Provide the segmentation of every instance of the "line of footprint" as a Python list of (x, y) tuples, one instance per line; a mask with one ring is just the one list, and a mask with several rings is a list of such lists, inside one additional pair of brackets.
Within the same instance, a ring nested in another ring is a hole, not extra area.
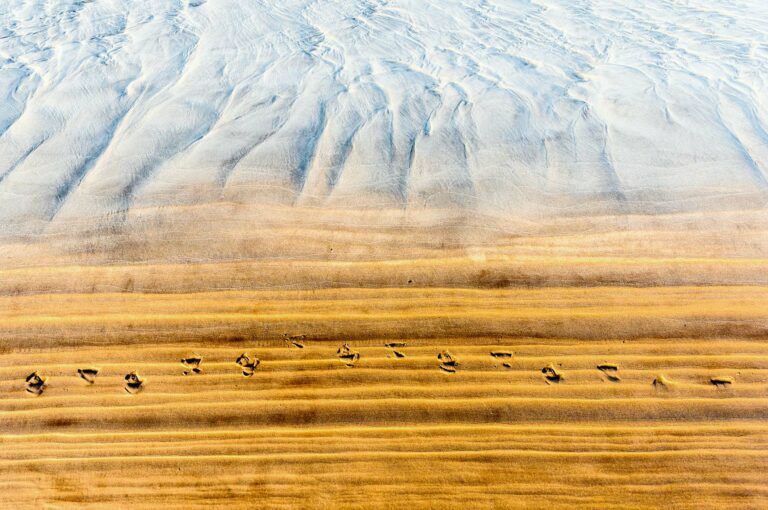
[[(26, 377), (26, 392), (36, 396), (41, 395), (47, 386), (47, 378), (37, 370)], [(246, 352), (241, 354), (234, 362), (241, 368), (243, 377), (252, 377), (262, 361)], [(458, 359), (445, 349), (437, 355), (439, 370), (448, 373), (456, 373), (459, 363)], [(203, 356), (193, 354), (180, 360), (184, 368), (183, 375), (202, 374)], [(361, 357), (360, 353), (352, 349), (349, 344), (345, 343), (336, 351), (337, 357), (348, 367), (354, 367)], [(131, 395), (138, 393), (143, 389), (145, 381), (136, 371), (132, 371), (124, 376), (125, 383), (124, 390)], [(552, 363), (540, 369), (547, 384), (560, 383), (565, 379), (562, 371)], [(607, 362), (596, 365), (597, 370), (604, 374), (609, 381), (620, 382), (619, 365)], [(511, 369), (514, 353), (509, 351), (491, 351), (489, 356), (501, 361), (502, 366)], [(90, 384), (94, 384), (99, 371), (97, 367), (77, 369), (78, 376)], [(717, 388), (731, 385), (736, 381), (732, 376), (712, 376), (708, 382)], [(406, 358), (402, 349), (407, 346), (405, 342), (391, 342), (384, 344), (396, 358)], [(651, 382), (655, 388), (667, 389), (674, 383), (661, 373)], [(304, 335), (292, 336), (284, 335), (288, 345), (296, 348), (304, 348)]]

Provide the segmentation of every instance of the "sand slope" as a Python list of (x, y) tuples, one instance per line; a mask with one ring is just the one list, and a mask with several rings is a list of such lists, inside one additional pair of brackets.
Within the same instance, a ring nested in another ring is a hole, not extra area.
[(506, 2), (448, 0), (243, 2), (238, 0), (6, 0), (0, 8), (0, 235), (72, 228), (71, 223), (94, 217), (106, 226), (134, 208), (228, 201), (330, 207), (458, 208), (510, 216), (580, 212), (650, 212), (718, 209), (766, 204), (768, 156), (766, 72), (768, 9), (759, 1), (644, 2), (642, 9), (627, 0)]

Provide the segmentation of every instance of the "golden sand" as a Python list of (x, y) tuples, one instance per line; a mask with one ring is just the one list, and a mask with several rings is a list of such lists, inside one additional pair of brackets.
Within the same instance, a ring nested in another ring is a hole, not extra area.
[[(144, 257), (122, 251), (120, 239), (99, 237), (100, 249), (67, 252), (67, 240), (8, 242), (0, 271), (0, 497), (3, 507), (184, 508), (207, 507), (312, 508), (535, 508), (750, 508), (767, 506), (768, 485), (768, 259), (762, 256), (766, 241), (759, 220), (747, 214), (748, 236), (727, 229), (739, 216), (723, 215), (717, 228), (686, 231), (679, 216), (663, 228), (653, 220), (638, 219), (620, 235), (610, 219), (591, 219), (578, 236), (564, 219), (548, 233), (444, 246), (424, 232), (425, 244), (395, 251), (387, 241), (395, 230), (381, 233), (382, 253), (362, 253), (371, 232), (332, 234), (321, 228), (301, 234), (313, 248), (283, 258), (254, 253), (236, 258), (201, 256), (202, 243), (175, 259), (167, 254), (177, 237), (150, 246)], [(45, 381), (39, 396), (25, 390), (34, 372)], [(139, 382), (136, 391), (125, 391), (131, 372)]]

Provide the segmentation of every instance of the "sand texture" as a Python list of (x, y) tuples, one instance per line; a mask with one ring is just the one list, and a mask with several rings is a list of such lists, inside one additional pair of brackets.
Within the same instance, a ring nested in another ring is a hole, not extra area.
[(88, 219), (108, 228), (139, 208), (235, 202), (329, 208), (350, 207), (429, 209), (456, 208), (511, 217), (538, 215), (682, 212), (764, 206), (768, 200), (768, 6), (761, 0), (692, 0), (687, 2), (612, 0), (503, 0), (285, 0), (3, 0), (0, 13), (0, 236), (68, 230), (75, 223)]
[[(732, 214), (710, 219), (710, 230), (684, 230), (688, 217), (625, 220), (623, 229), (599, 227), (616, 219), (595, 218), (550, 225), (548, 232), (469, 245), (439, 246), (428, 234), (399, 229), (402, 246), (418, 234), (422, 245), (363, 256), (358, 247), (385, 240), (398, 231), (303, 229), (306, 255), (191, 260), (207, 243), (189, 244), (185, 263), (149, 259), (182, 244), (183, 234), (158, 233), (144, 262), (125, 256), (122, 235), (93, 237), (97, 249), (71, 251), (62, 264), (61, 239), (38, 243), (8, 245), (0, 282), (0, 499), (2, 506), (182, 508), (208, 507), (319, 508), (529, 508), (542, 505), (564, 508), (758, 508), (768, 502), (768, 284), (759, 213)], [(40, 391), (24, 379), (35, 372), (45, 380)], [(666, 237), (677, 241), (664, 250)]]
[(754, 0), (0, 0), (0, 510), (35, 508), (505, 509), (768, 508), (768, 1)]

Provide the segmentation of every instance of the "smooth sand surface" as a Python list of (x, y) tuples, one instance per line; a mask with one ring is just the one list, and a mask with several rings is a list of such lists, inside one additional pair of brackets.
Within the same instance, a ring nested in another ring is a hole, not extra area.
[[(335, 230), (326, 224), (298, 233), (289, 221), (255, 248), (220, 243), (215, 255), (201, 255), (217, 234), (184, 245), (185, 233), (156, 232), (150, 235), (143, 255), (122, 249), (127, 234), (111, 233), (82, 237), (7, 241), (0, 269), (0, 495), (1, 507), (270, 508), (530, 508), (546, 505), (558, 508), (758, 508), (768, 502), (768, 260), (763, 255), (766, 242), (759, 213), (727, 213), (702, 226), (701, 217), (564, 219), (521, 236), (497, 235), (443, 245), (450, 229)], [(47, 380), (40, 396), (27, 392), (25, 378), (36, 371)], [(143, 382), (139, 391), (127, 393), (125, 375), (135, 371)], [(260, 362), (249, 371), (235, 362), (242, 353)], [(78, 369), (98, 369), (92, 384), (78, 376)], [(218, 239), (235, 239), (236, 228), (223, 226)], [(338, 357), (344, 343), (358, 359)], [(544, 367), (552, 367), (561, 379), (547, 380)], [(297, 235), (303, 236), (305, 250), (292, 250)], [(464, 219), (453, 232), (472, 231)], [(437, 357), (448, 350), (454, 364)], [(372, 242), (383, 248), (365, 252)]]

